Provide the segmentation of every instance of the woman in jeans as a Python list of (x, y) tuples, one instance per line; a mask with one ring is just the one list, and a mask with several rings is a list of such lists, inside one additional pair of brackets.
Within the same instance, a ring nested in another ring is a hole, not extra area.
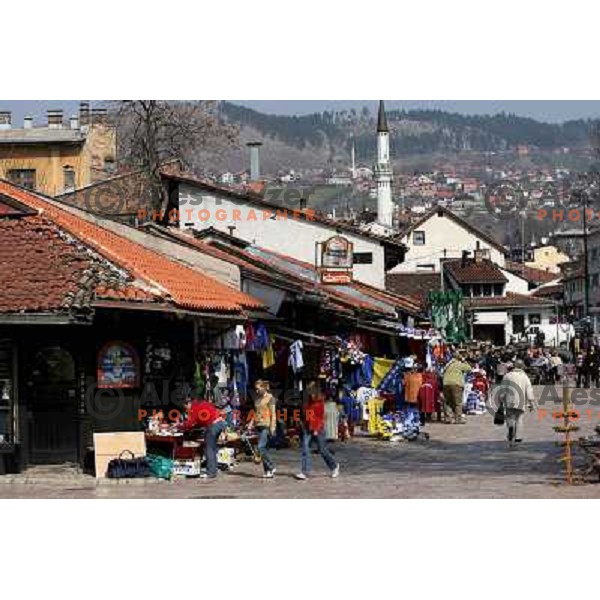
[(255, 384), (256, 396), (254, 404), (254, 417), (252, 421), (259, 434), (258, 451), (261, 457), (264, 471), (263, 478), (273, 478), (276, 471), (275, 467), (268, 450), (268, 444), (271, 437), (275, 434), (277, 421), (276, 416), (276, 400), (270, 392), (269, 382), (262, 380), (258, 380)]
[(312, 440), (316, 441), (319, 453), (322, 457), (331, 472), (331, 477), (336, 478), (339, 474), (340, 469), (338, 464), (326, 444), (325, 435), (325, 409), (324, 398), (319, 392), (315, 381), (308, 383), (307, 390), (308, 401), (304, 409), (301, 422), (302, 432), (302, 471), (295, 476), (300, 480), (306, 480), (311, 471), (311, 452), (310, 447)]

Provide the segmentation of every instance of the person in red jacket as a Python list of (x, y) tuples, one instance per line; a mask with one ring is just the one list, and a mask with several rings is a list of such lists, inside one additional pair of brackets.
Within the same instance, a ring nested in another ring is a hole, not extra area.
[(302, 471), (295, 476), (300, 480), (306, 480), (310, 473), (311, 469), (311, 457), (310, 444), (313, 439), (316, 441), (319, 453), (331, 471), (331, 477), (336, 478), (339, 474), (340, 469), (338, 464), (328, 448), (326, 444), (325, 435), (325, 411), (324, 398), (319, 392), (317, 383), (313, 381), (308, 384), (306, 392), (308, 400), (304, 408), (301, 421), (302, 437)]
[(183, 424), (183, 430), (188, 431), (195, 428), (205, 428), (205, 447), (204, 452), (207, 465), (206, 472), (201, 473), (200, 477), (204, 479), (208, 478), (213, 480), (217, 475), (217, 442), (220, 435), (226, 428), (226, 422), (223, 418), (221, 413), (212, 403), (195, 399), (186, 406), (187, 412), (187, 418)]

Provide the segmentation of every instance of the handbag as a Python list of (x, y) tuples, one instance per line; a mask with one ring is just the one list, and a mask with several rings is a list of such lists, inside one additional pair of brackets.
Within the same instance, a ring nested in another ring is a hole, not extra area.
[(494, 425), (502, 426), (505, 422), (505, 408), (503, 403), (500, 403), (500, 404), (494, 416)]
[[(149, 464), (145, 457), (140, 457), (136, 458), (133, 452), (129, 450), (125, 450), (120, 453), (118, 458), (112, 460), (108, 463), (107, 472), (107, 477), (112, 479), (133, 478), (138, 478), (149, 477), (151, 474)], [(122, 458), (127, 453), (129, 452), (130, 458)]]

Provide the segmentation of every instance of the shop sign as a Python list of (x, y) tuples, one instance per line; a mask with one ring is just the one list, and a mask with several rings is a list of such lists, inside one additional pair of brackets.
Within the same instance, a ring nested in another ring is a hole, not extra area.
[(136, 351), (131, 345), (124, 342), (115, 341), (108, 343), (99, 351), (97, 363), (97, 370), (98, 388), (132, 388), (139, 387), (140, 374), (139, 359)]
[(334, 236), (323, 242), (321, 250), (321, 266), (324, 268), (337, 268), (352, 269), (353, 265), (353, 244), (347, 239), (341, 236)]
[(321, 282), (324, 284), (341, 285), (350, 284), (352, 281), (352, 271), (334, 270), (321, 270)]

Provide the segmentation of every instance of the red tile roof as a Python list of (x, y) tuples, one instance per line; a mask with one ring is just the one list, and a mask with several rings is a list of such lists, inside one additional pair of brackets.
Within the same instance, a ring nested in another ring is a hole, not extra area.
[(0, 191), (30, 207), (39, 210), (44, 216), (112, 262), (148, 284), (160, 289), (179, 307), (192, 310), (228, 312), (241, 312), (245, 309), (259, 309), (264, 306), (262, 302), (193, 269), (150, 250), (101, 226), (92, 223), (37, 195), (12, 185), (4, 181), (0, 181)]
[(418, 300), (407, 296), (379, 290), (356, 281), (347, 286), (329, 286), (320, 284), (317, 280), (313, 264), (273, 251), (263, 248), (247, 245), (248, 250), (238, 247), (221, 245), (217, 247), (197, 239), (191, 235), (172, 228), (164, 229), (152, 225), (149, 230), (158, 235), (166, 235), (195, 247), (202, 252), (236, 264), (242, 268), (255, 273), (262, 273), (272, 278), (276, 277), (287, 283), (308, 291), (322, 293), (341, 312), (351, 313), (354, 308), (360, 308), (389, 315), (395, 314), (395, 307), (399, 306), (412, 315), (421, 312), (421, 305)]
[(0, 312), (9, 313), (68, 311), (76, 295), (81, 289), (80, 282), (91, 265), (91, 260), (82, 249), (77, 248), (62, 238), (57, 227), (41, 216), (30, 216), (25, 218), (11, 219), (0, 219)]
[(474, 259), (468, 259), (463, 263), (462, 259), (452, 259), (443, 262), (444, 272), (450, 274), (459, 284), (480, 283), (506, 283), (507, 279), (499, 268), (489, 260), (484, 259), (477, 263)]
[(520, 276), (529, 282), (541, 284), (556, 280), (559, 276), (559, 275), (545, 270), (532, 267), (519, 263), (515, 263), (511, 261), (506, 261), (506, 270), (507, 270)]
[(405, 273), (390, 273), (386, 274), (386, 288), (394, 293), (416, 298), (421, 302), (425, 300), (430, 291), (439, 291), (441, 288), (440, 274), (424, 272), (407, 272)]
[(551, 297), (563, 294), (564, 290), (562, 283), (556, 283), (558, 284), (545, 285), (536, 289), (531, 293), (535, 296), (542, 297)]

